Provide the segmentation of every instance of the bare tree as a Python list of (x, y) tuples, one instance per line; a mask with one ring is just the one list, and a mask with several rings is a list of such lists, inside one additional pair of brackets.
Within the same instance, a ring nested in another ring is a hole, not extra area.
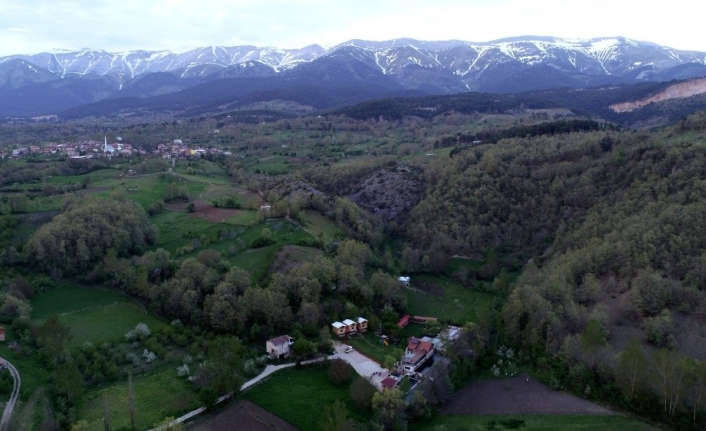
[(652, 370), (656, 378), (657, 389), (662, 393), (665, 412), (669, 416), (673, 415), (676, 410), (681, 396), (685, 388), (685, 382), (691, 365), (689, 359), (676, 352), (662, 349), (654, 353), (653, 359)]

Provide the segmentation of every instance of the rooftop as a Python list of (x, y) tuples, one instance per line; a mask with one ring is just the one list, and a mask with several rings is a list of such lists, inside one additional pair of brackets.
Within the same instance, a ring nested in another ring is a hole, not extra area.
[(269, 340), (267, 341), (273, 344), (273, 345), (278, 346), (290, 343), (291, 339), (292, 338), (287, 335), (283, 335)]

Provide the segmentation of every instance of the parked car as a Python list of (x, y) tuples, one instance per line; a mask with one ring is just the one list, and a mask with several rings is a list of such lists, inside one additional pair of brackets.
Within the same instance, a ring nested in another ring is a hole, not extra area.
[(344, 350), (345, 353), (349, 353), (355, 350), (352, 346), (346, 346), (346, 348)]

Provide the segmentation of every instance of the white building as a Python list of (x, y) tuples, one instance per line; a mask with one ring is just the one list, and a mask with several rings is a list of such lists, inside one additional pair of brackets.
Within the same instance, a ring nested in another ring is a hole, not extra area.
[(294, 342), (294, 339), (287, 335), (283, 335), (266, 341), (266, 348), (268, 355), (272, 359), (279, 359), (289, 357), (291, 353), (291, 347)]

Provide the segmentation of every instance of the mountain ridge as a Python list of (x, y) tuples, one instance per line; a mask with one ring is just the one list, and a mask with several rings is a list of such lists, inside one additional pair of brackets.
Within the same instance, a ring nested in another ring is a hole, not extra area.
[[(350, 94), (351, 82), (366, 95), (375, 96), (375, 88), (384, 89), (377, 97), (389, 96), (392, 92), (413, 91), (431, 94), (452, 94), (473, 91), (479, 92), (514, 93), (563, 87), (579, 88), (706, 77), (706, 52), (677, 50), (649, 42), (637, 41), (623, 37), (607, 37), (587, 39), (565, 39), (548, 36), (517, 36), (488, 42), (446, 41), (423, 41), (406, 38), (377, 41), (353, 39), (328, 48), (315, 44), (297, 49), (284, 49), (247, 45), (231, 47), (211, 46), (181, 52), (136, 50), (116, 53), (100, 50), (59, 51), (0, 57), (0, 93), (7, 102), (0, 100), (0, 116), (25, 116), (54, 114), (63, 110), (108, 99), (163, 97), (211, 82), (218, 82), (224, 94), (246, 95), (242, 90), (234, 92), (227, 86), (238, 85), (248, 87), (254, 82), (247, 79), (273, 78), (274, 87), (290, 94), (301, 94), (299, 90), (292, 92), (293, 87), (306, 88), (326, 83), (327, 98), (343, 105), (360, 101), (360, 97), (335, 96), (337, 84), (343, 93)], [(254, 89), (261, 97), (279, 97), (257, 84)], [(61, 80), (71, 80), (70, 99), (64, 98), (68, 88)]]

